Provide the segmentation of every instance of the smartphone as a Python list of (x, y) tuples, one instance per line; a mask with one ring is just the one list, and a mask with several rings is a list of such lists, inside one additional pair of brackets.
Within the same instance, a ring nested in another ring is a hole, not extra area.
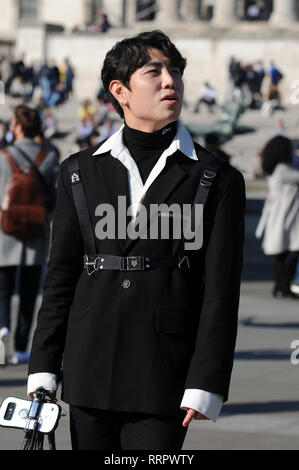
[[(13, 397), (9, 397), (4, 399), (0, 407), (0, 426), (4, 427), (25, 429), (26, 428), (30, 429), (29, 424), (29, 415), (32, 404), (32, 401), (22, 399)], [(37, 431), (47, 434), (54, 431), (58, 424), (61, 412), (61, 408), (58, 404), (52, 403), (43, 403), (40, 407)]]

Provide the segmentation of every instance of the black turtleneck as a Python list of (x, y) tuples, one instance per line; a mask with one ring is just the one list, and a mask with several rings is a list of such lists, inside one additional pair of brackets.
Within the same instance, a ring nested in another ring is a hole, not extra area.
[(176, 121), (169, 124), (158, 131), (151, 133), (144, 132), (128, 127), (126, 122), (123, 133), (123, 140), (131, 155), (138, 167), (143, 183), (144, 184), (153, 168), (161, 155), (170, 145), (176, 134), (177, 130), (177, 121)]

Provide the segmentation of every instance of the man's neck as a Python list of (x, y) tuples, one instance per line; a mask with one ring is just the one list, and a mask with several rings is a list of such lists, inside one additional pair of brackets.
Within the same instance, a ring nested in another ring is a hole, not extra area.
[(146, 133), (153, 133), (158, 131), (166, 126), (172, 122), (174, 122), (172, 120), (160, 122), (145, 122), (141, 121), (137, 122), (133, 120), (127, 119), (125, 117), (125, 122), (128, 127), (135, 130)]

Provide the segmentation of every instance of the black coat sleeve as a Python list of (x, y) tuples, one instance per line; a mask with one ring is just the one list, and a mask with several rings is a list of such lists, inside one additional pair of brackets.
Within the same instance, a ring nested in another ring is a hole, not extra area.
[(242, 269), (244, 236), (245, 192), (244, 176), (232, 167), (223, 172), (217, 194), (212, 226), (205, 249), (204, 266), (204, 291), (195, 347), (189, 367), (185, 385), (186, 389), (199, 389), (221, 395), (225, 402), (228, 398), (228, 393), (233, 363), (237, 331), (241, 273)]
[(78, 219), (75, 207), (66, 169), (66, 160), (61, 165), (58, 183), (57, 198), (54, 214), (52, 233), (52, 241), (47, 273), (44, 285), (42, 304), (38, 314), (37, 325), (34, 334), (29, 365), (29, 374), (40, 372), (49, 372), (57, 375), (60, 371), (65, 340), (69, 310), (73, 300), (76, 285), (83, 268), (83, 246)]

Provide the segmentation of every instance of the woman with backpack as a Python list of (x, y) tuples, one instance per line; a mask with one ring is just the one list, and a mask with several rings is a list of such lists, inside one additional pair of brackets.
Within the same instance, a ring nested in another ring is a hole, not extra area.
[[(50, 215), (55, 197), (57, 176), (59, 168), (57, 153), (52, 150), (43, 149), (34, 139), (36, 135), (41, 135), (41, 121), (38, 111), (20, 104), (15, 110), (10, 128), (14, 138), (13, 144), (0, 150), (0, 202), (1, 206), (0, 215), (0, 339), (2, 355), (2, 362), (8, 361), (14, 364), (28, 361), (29, 355), (27, 348), (36, 299), (39, 291), (43, 267), (47, 261), (50, 236)], [(18, 285), (19, 301), (18, 314), (14, 340), (15, 354), (9, 359), (7, 346), (11, 328), (11, 299), (16, 289), (17, 281)]]

